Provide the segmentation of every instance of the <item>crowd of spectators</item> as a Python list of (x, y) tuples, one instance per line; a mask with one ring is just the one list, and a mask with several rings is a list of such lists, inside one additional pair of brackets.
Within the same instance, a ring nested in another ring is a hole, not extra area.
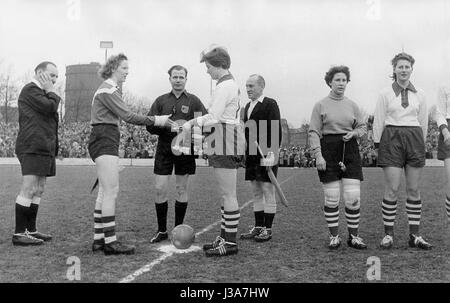
[[(149, 134), (145, 127), (122, 123), (120, 133), (121, 133), (119, 155), (122, 158), (153, 158), (156, 150), (157, 136)], [(89, 154), (87, 149), (91, 127), (88, 122), (76, 122), (72, 123), (60, 123), (59, 130), (59, 158), (88, 158)], [(279, 166), (288, 167), (315, 167), (315, 161), (309, 147), (297, 145), (291, 145), (280, 149), (279, 158)], [(15, 142), (18, 130), (18, 124), (0, 122), (0, 157), (15, 157)], [(364, 166), (376, 166), (376, 155), (370, 133), (359, 140), (361, 157)], [(436, 157), (437, 144), (439, 132), (436, 122), (430, 120), (426, 143), (426, 157), (429, 159)]]
[[(149, 134), (145, 127), (123, 123), (120, 125), (121, 133), (119, 152), (120, 158), (150, 158), (154, 157), (156, 147), (157, 137)], [(58, 133), (59, 149), (58, 156), (61, 158), (89, 158), (88, 145), (91, 128), (89, 122), (74, 122), (72, 123), (60, 123)], [(7, 123), (0, 122), (0, 157), (15, 157), (15, 142), (18, 130), (18, 123)]]
[(18, 123), (8, 123), (0, 122), (0, 157), (14, 157), (15, 155), (15, 141), (17, 136), (18, 130)]
[(315, 167), (315, 160), (312, 156), (311, 149), (304, 146), (292, 145), (285, 148), (280, 148), (279, 159), (279, 167), (303, 167), (305, 168), (310, 167)]

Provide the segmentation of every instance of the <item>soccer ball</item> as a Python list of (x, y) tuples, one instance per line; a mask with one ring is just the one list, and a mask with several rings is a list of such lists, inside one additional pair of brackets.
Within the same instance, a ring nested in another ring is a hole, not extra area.
[(183, 224), (176, 226), (172, 231), (172, 235), (171, 239), (172, 243), (176, 248), (181, 249), (187, 249), (191, 246), (195, 239), (195, 236), (194, 229), (188, 225), (184, 224)]

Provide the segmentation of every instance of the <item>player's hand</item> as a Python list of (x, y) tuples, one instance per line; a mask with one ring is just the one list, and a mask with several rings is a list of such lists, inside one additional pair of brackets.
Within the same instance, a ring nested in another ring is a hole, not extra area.
[(177, 129), (178, 131), (179, 127), (178, 124), (174, 121), (170, 119), (168, 119), (166, 125), (171, 128), (173, 129)]
[(349, 132), (345, 135), (343, 137), (343, 141), (346, 142), (350, 141), (356, 134), (354, 131), (351, 131)]
[(316, 166), (319, 171), (325, 171), (326, 169), (326, 162), (324, 158), (322, 157), (324, 156), (317, 156), (316, 159)]
[(171, 126), (171, 122), (174, 122), (168, 118), (172, 115), (155, 115), (155, 120), (154, 125), (158, 127), (162, 127)]
[(378, 158), (378, 154), (379, 150), (378, 148), (375, 148), (374, 151), (376, 158)]
[(37, 76), (37, 80), (39, 81), (42, 86), (44, 91), (49, 92), (55, 92), (55, 90), (53, 82), (52, 83), (51, 78), (47, 73), (43, 72), (39, 72)]
[(275, 162), (275, 157), (273, 152), (269, 152), (267, 156), (267, 157), (262, 158), (260, 162), (260, 166), (262, 166), (269, 167), (274, 166)]
[(182, 130), (185, 132), (189, 132), (191, 129), (192, 125), (190, 121), (188, 121), (184, 123), (182, 127)]

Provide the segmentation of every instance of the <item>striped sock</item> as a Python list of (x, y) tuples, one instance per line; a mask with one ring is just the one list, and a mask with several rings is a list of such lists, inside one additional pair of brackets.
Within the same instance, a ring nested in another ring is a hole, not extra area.
[(221, 235), (220, 235), (224, 240), (225, 238), (225, 221), (224, 212), (224, 208), (222, 205), (221, 210)]
[(421, 209), (422, 207), (421, 200), (414, 201), (407, 199), (406, 206), (407, 213), (409, 226), (410, 234), (414, 234), (417, 235), (419, 231), (420, 220), (421, 216)]
[(358, 235), (359, 222), (360, 216), (360, 208), (354, 209), (350, 209), (346, 207), (345, 209), (345, 213), (349, 234), (356, 236)]
[(327, 206), (324, 206), (324, 212), (327, 223), (330, 233), (334, 236), (338, 235), (339, 215), (339, 208), (337, 207), (332, 208)]
[(225, 238), (226, 242), (229, 242), (236, 243), (236, 238), (239, 220), (240, 218), (240, 210), (238, 209), (235, 211), (224, 211), (225, 229)]
[(397, 201), (389, 201), (385, 199), (383, 199), (382, 206), (382, 211), (385, 233), (391, 235), (392, 237), (394, 230), (394, 224), (396, 215), (397, 205)]
[(116, 241), (117, 240), (115, 232), (115, 216), (110, 216), (106, 217), (102, 217), (103, 229), (105, 240), (105, 244), (108, 244)]
[(449, 224), (450, 222), (450, 198), (448, 197), (446, 197), (446, 204), (445, 202), (446, 211)]
[(103, 243), (105, 236), (103, 231), (103, 227), (101, 211), (100, 209), (95, 209), (94, 212), (94, 242), (95, 244), (99, 244)]

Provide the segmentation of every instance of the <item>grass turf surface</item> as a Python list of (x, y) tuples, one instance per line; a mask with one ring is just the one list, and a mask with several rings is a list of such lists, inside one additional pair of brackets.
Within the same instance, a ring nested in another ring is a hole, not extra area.
[[(371, 255), (381, 259), (381, 282), (450, 282), (449, 245), (450, 234), (445, 215), (442, 168), (425, 168), (421, 186), (423, 205), (421, 233), (435, 246), (430, 252), (407, 248), (408, 232), (405, 204), (404, 183), (397, 213), (394, 248), (388, 251), (380, 250), (378, 246), (383, 234), (380, 202), (383, 194), (383, 178), (381, 169), (364, 169), (365, 180), (361, 188), (361, 211), (360, 234), (370, 248), (364, 251), (359, 251), (346, 247), (347, 234), (343, 205), (341, 201), (340, 228), (343, 245), (336, 251), (328, 251), (328, 234), (322, 210), (323, 202), (322, 188), (314, 169), (280, 169), (278, 178), (280, 182), (286, 181), (282, 186), (290, 203), (289, 209), (279, 205), (273, 228), (274, 238), (268, 242), (239, 241), (239, 251), (237, 255), (221, 258), (206, 258), (202, 251), (172, 255), (153, 267), (150, 271), (136, 278), (135, 282), (221, 282), (225, 283), (242, 282), (246, 283), (255, 282), (367, 282), (366, 273), (370, 266), (365, 263)], [(95, 194), (88, 193), (95, 178), (95, 167), (58, 167), (57, 177), (49, 178), (39, 212), (38, 221), (39, 230), (54, 235), (54, 240), (40, 247), (14, 247), (11, 242), (14, 223), (14, 202), (21, 183), (20, 167), (16, 166), (0, 166), (0, 173), (0, 231), (0, 282), (68, 282), (66, 275), (69, 265), (65, 263), (70, 256), (77, 256), (81, 262), (81, 282), (117, 282), (164, 254), (148, 242), (156, 228), (156, 217), (153, 200), (154, 194), (152, 168), (126, 168), (121, 174), (120, 192), (117, 205), (117, 233), (120, 239), (137, 246), (137, 253), (132, 256), (107, 256), (91, 253)], [(191, 196), (185, 221), (197, 231), (201, 230), (220, 219), (219, 200), (211, 168), (199, 167), (196, 176), (191, 179)], [(238, 171), (238, 199), (241, 205), (251, 199), (250, 185), (244, 181), (243, 170)], [(244, 232), (254, 221), (251, 204), (241, 211), (239, 233)], [(216, 225), (213, 229), (201, 235), (196, 242), (198, 246), (215, 238), (221, 225)], [(174, 190), (171, 188), (168, 217), (169, 231), (174, 221)]]

